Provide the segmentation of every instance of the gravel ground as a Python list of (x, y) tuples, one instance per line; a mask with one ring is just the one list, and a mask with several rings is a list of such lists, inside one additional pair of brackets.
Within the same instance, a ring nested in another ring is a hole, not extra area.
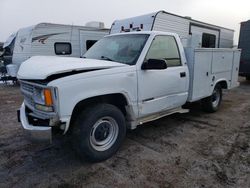
[(16, 112), (22, 101), (22, 97), (17, 86), (6, 85), (0, 84), (0, 187), (76, 187), (246, 187), (250, 187), (250, 83), (241, 78), (241, 87), (225, 92), (220, 110), (216, 113), (210, 114), (202, 112), (198, 104), (192, 104), (190, 113), (174, 115), (140, 126), (135, 130), (128, 133), (124, 143), (118, 153), (110, 159), (102, 163), (92, 164), (80, 161), (71, 149), (68, 138), (56, 138), (52, 145), (33, 143), (26, 139), (21, 127), (16, 118)]

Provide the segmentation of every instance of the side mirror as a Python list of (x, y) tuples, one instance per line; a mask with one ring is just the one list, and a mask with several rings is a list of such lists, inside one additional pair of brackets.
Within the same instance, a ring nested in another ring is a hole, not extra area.
[(159, 70), (166, 69), (167, 67), (166, 61), (161, 59), (149, 59), (148, 61), (143, 63), (141, 69), (144, 70)]

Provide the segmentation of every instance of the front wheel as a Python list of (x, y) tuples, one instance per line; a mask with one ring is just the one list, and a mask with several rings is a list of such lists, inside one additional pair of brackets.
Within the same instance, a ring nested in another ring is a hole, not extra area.
[(217, 84), (214, 89), (212, 95), (204, 99), (202, 99), (202, 107), (204, 111), (211, 113), (216, 112), (218, 110), (222, 100), (222, 89), (220, 85), (218, 84)]
[(117, 107), (109, 104), (98, 104), (92, 107), (87, 108), (80, 113), (77, 118), (73, 126), (73, 146), (76, 150), (80, 157), (89, 161), (96, 162), (102, 161), (107, 159), (113, 155), (119, 148), (126, 135), (126, 128), (124, 115), (122, 113)]

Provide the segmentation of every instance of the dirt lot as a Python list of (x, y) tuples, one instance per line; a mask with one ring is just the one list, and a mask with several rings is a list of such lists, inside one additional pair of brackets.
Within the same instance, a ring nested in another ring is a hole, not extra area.
[(115, 156), (104, 162), (96, 164), (81, 162), (70, 148), (69, 140), (56, 138), (52, 145), (39, 144), (26, 140), (21, 127), (16, 118), (16, 112), (22, 101), (18, 86), (8, 86), (0, 85), (0, 187), (114, 187), (250, 187), (250, 83), (241, 78), (241, 87), (224, 93), (224, 98), (220, 111), (213, 114), (207, 114), (201, 111), (199, 105), (192, 105), (190, 113), (174, 115), (141, 126), (134, 131), (130, 131), (122, 147)]

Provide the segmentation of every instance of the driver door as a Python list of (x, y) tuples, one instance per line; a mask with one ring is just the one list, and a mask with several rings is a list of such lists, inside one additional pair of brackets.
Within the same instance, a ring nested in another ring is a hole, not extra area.
[(139, 116), (141, 117), (181, 106), (186, 102), (188, 94), (188, 73), (187, 66), (182, 64), (180, 55), (178, 47), (174, 36), (161, 35), (155, 36), (154, 40), (153, 40), (145, 58), (144, 63), (147, 63), (148, 59), (163, 59), (167, 64), (167, 68), (162, 70), (138, 70), (138, 94), (139, 112)]

